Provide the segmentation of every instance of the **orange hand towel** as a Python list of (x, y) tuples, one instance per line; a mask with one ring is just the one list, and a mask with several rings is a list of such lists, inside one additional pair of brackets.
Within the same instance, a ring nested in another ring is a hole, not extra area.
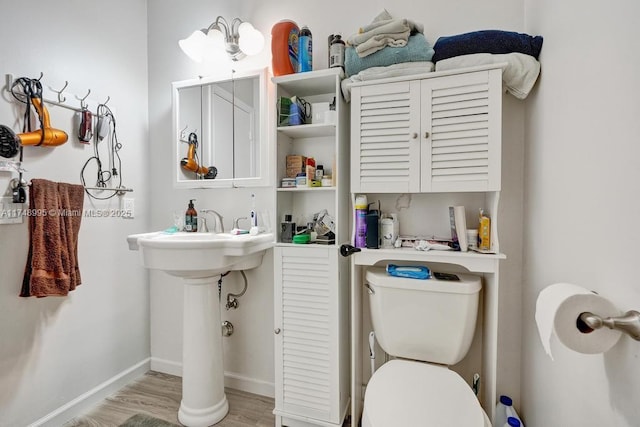
[(78, 237), (82, 216), (84, 189), (81, 185), (58, 183), (41, 179), (32, 179), (29, 197), (29, 219), (30, 247), (20, 296), (29, 297), (64, 296), (81, 284), (77, 250)]

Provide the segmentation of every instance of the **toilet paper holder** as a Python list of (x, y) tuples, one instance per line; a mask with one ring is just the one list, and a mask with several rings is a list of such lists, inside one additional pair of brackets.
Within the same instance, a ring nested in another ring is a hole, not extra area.
[(585, 312), (581, 313), (576, 322), (577, 328), (583, 333), (589, 333), (596, 329), (604, 327), (624, 332), (635, 340), (640, 341), (640, 312), (631, 309), (621, 316), (604, 318), (590, 312)]

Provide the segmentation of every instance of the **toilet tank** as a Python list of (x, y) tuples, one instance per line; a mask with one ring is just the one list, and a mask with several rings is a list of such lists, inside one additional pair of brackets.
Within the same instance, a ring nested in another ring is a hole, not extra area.
[(368, 285), (371, 316), (376, 338), (383, 350), (393, 356), (448, 365), (452, 365), (462, 360), (468, 351), (472, 341), (476, 324), (481, 284), (480, 276), (455, 273), (459, 281), (431, 279), (423, 280), (389, 276), (384, 268), (374, 267), (367, 270), (365, 280)]

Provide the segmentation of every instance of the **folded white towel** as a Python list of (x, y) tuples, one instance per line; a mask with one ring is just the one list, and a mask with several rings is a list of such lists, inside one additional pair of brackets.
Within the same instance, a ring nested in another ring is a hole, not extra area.
[(364, 57), (376, 52), (387, 46), (402, 47), (406, 45), (409, 35), (417, 32), (422, 33), (424, 29), (423, 25), (419, 24), (407, 19), (395, 19), (384, 9), (373, 21), (371, 24), (359, 29), (358, 33), (351, 36), (347, 39), (347, 43), (356, 47), (356, 51), (360, 57)]
[(506, 54), (495, 54), (483, 53), (464, 55), (453, 57), (438, 61), (436, 65), (436, 71), (441, 71), (483, 65), (498, 63), (508, 63), (507, 67), (503, 71), (502, 77), (506, 90), (518, 99), (525, 99), (533, 87), (539, 75), (541, 66), (539, 62), (533, 56), (516, 52)]
[(373, 67), (363, 70), (357, 74), (343, 80), (341, 83), (342, 92), (346, 102), (350, 102), (350, 94), (351, 86), (356, 82), (368, 81), (373, 80), (401, 76), (422, 74), (432, 72), (434, 68), (434, 64), (429, 61), (423, 61), (419, 62), (405, 62), (382, 67)]
[(359, 57), (365, 57), (382, 49), (387, 46), (398, 47), (406, 46), (411, 31), (407, 30), (402, 33), (390, 34), (381, 34), (372, 37), (356, 47), (356, 51)]

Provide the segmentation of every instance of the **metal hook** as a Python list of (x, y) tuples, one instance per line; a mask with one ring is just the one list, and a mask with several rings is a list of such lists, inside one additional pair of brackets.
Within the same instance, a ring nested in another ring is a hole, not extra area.
[(42, 71), (41, 70), (39, 78), (36, 79), (39, 83), (43, 77), (43, 75), (44, 75)]
[(91, 89), (88, 89), (88, 93), (82, 98), (80, 100), (80, 104), (83, 109), (87, 107), (87, 105), (83, 102), (87, 99), (91, 92)]
[(107, 99), (102, 105), (106, 106), (106, 105), (110, 100), (110, 96), (108, 96)]
[(64, 103), (66, 100), (67, 99), (63, 96), (62, 95), (64, 91), (68, 85), (68, 81), (65, 80), (65, 84), (61, 90), (59, 91), (56, 90), (52, 88), (53, 91), (57, 93), (58, 102), (60, 103)]

